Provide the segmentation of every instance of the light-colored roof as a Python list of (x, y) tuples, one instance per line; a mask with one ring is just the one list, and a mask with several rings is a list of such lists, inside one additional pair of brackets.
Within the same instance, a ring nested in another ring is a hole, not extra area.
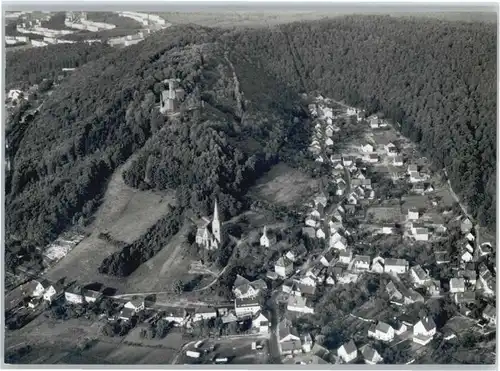
[(434, 321), (431, 317), (424, 317), (426, 318), (422, 318), (420, 322), (421, 322), (423, 326), (426, 331), (429, 331), (435, 328), (436, 326), (435, 322)]
[(454, 278), (450, 279), (450, 287), (452, 286), (455, 288), (465, 288), (465, 282), (464, 278)]

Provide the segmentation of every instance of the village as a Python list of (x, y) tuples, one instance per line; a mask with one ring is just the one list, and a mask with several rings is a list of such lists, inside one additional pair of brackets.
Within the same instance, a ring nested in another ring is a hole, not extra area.
[[(38, 278), (22, 286), (23, 300), (14, 306), (11, 313), (39, 314), (45, 309), (58, 304), (91, 307), (104, 324), (104, 332), (136, 337), (136, 342), (146, 342), (171, 331), (191, 336), (177, 352), (171, 363), (268, 363), (272, 360), (288, 364), (385, 363), (373, 343), (382, 343), (396, 346), (403, 343), (411, 344), (413, 356), (404, 361), (411, 364), (436, 341), (455, 341), (464, 331), (491, 332), (496, 327), (495, 288), (496, 269), (488, 263), (495, 250), (490, 242), (481, 240), (471, 218), (453, 209), (453, 199), (445, 201), (442, 182), (430, 169), (425, 159), (420, 158), (409, 142), (397, 133), (388, 120), (376, 115), (365, 118), (364, 112), (352, 107), (348, 107), (320, 96), (312, 100), (308, 107), (314, 129), (309, 150), (317, 163), (327, 169), (329, 181), (320, 181), (319, 191), (311, 201), (304, 200), (309, 212), (303, 215), (302, 236), (319, 242), (323, 249), (314, 255), (293, 245), (274, 262), (274, 268), (255, 281), (238, 274), (231, 289), (233, 301), (215, 304), (188, 302), (170, 306), (156, 302), (150, 295), (116, 295), (102, 287), (82, 286), (78, 283), (51, 282)], [(307, 332), (299, 333), (295, 325), (296, 318), (317, 314), (313, 299), (321, 292), (351, 286), (372, 275), (387, 277), (388, 282), (384, 289), (389, 299), (388, 305), (403, 314), (391, 321), (378, 321), (369, 304), (352, 312), (351, 319), (361, 324), (364, 333), (353, 333), (351, 339), (335, 349), (328, 349)], [(403, 313), (407, 306), (446, 296), (460, 309), (446, 324), (436, 324), (436, 318), (429, 316), (413, 318)], [(207, 250), (217, 250), (227, 237), (215, 199), (212, 217), (203, 219), (196, 232), (195, 244)], [(159, 106), (162, 113), (176, 111), (176, 101), (184, 97), (176, 81), (170, 79)], [(55, 243), (46, 252), (47, 264), (60, 259), (84, 237), (72, 236)], [(275, 230), (264, 226), (259, 232), (259, 248), (270, 249), (277, 243)], [(432, 248), (446, 240), (451, 230), (456, 230), (460, 237), (454, 253)], [(392, 241), (405, 248), (383, 248), (385, 241)], [(389, 197), (386, 188), (399, 192), (396, 200)], [(447, 266), (449, 275), (440, 275)], [(350, 140), (346, 142), (337, 139), (344, 136)], [(421, 253), (404, 253), (412, 249)]]

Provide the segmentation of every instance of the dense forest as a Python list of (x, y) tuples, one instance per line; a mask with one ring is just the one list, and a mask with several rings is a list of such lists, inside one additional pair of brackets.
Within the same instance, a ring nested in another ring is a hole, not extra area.
[[(289, 24), (270, 29), (222, 30), (191, 26), (178, 26), (152, 35), (143, 42), (121, 50), (95, 49), (80, 44), (68, 59), (81, 66), (48, 97), (41, 112), (27, 127), (16, 151), (10, 193), (6, 195), (6, 260), (11, 267), (21, 263), (20, 256), (49, 241), (71, 225), (85, 222), (93, 212), (112, 172), (134, 152), (138, 155), (123, 177), (128, 184), (145, 189), (177, 189), (179, 213), (187, 207), (199, 214), (209, 213), (215, 195), (220, 198), (221, 211), (228, 217), (248, 207), (245, 192), (263, 172), (278, 161), (286, 161), (295, 166), (303, 166), (307, 158), (306, 148), (309, 132), (301, 123), (304, 114), (298, 101), (299, 93), (314, 91), (363, 107), (370, 113), (381, 112), (401, 124), (402, 132), (418, 143), (437, 168), (446, 167), (452, 184), (482, 224), (492, 228), (495, 222), (496, 60), (496, 34), (494, 26), (485, 24), (404, 19), (376, 16), (365, 16)], [(29, 82), (42, 80), (55, 64), (48, 47), (42, 56), (33, 50), (9, 54), (7, 58), (7, 74), (20, 81), (27, 72)], [(178, 116), (167, 118), (157, 113), (158, 102), (165, 78), (179, 78), (187, 94)], [(129, 268), (122, 268), (115, 256), (102, 266), (125, 275)], [(103, 57), (84, 65), (82, 55), (94, 60), (98, 54)]]
[(494, 228), (496, 211), (496, 146), (496, 25), (487, 24), (376, 16), (349, 16), (324, 21), (287, 24), (273, 30), (254, 30), (243, 33), (236, 30), (231, 37), (233, 54), (251, 58), (294, 88), (303, 91), (319, 91), (323, 94), (367, 109), (368, 113), (381, 112), (401, 125), (401, 132), (417, 143), (438, 169), (446, 168), (453, 187), (464, 199), (474, 217), (483, 225)]
[(78, 43), (76, 44), (56, 44), (41, 48), (31, 48), (26, 50), (14, 51), (7, 54), (6, 63), (6, 72), (5, 76), (7, 89), (28, 87), (34, 84), (38, 84), (45, 78), (54, 80), (59, 75), (61, 75), (62, 68), (77, 68), (97, 59), (114, 50), (113, 48), (105, 44), (91, 44)]

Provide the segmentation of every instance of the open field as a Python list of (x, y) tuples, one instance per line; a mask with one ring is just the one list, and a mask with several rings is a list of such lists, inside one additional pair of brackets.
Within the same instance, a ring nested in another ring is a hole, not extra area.
[(366, 215), (373, 215), (374, 221), (379, 221), (390, 220), (395, 222), (404, 220), (404, 216), (401, 212), (401, 208), (397, 205), (393, 206), (385, 206), (379, 207), (377, 206), (368, 208)]
[(318, 181), (311, 178), (297, 169), (291, 168), (285, 164), (281, 163), (272, 168), (270, 171), (261, 178), (251, 191), (256, 199), (263, 199), (267, 201), (288, 206), (298, 204), (311, 197), (318, 189)]
[(104, 258), (118, 249), (108, 242), (98, 238), (99, 232), (108, 232), (112, 238), (122, 242), (130, 243), (137, 239), (167, 213), (168, 205), (175, 202), (171, 194), (133, 189), (125, 184), (122, 177), (123, 172), (133, 159), (132, 157), (127, 163), (118, 169), (113, 175), (110, 181), (102, 204), (96, 213), (94, 221), (88, 228), (91, 235), (83, 240), (66, 256), (46, 273), (46, 279), (56, 281), (64, 277), (70, 281), (77, 280), (81, 283), (99, 282), (119, 290), (124, 287), (124, 280), (99, 274), (97, 270)]

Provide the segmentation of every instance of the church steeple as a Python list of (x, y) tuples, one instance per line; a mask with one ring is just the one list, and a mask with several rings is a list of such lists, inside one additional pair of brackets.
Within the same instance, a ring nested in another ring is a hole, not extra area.
[(217, 199), (215, 199), (213, 218), (211, 226), (212, 228), (212, 232), (216, 240), (220, 243), (221, 241), (221, 226), (219, 216)]

